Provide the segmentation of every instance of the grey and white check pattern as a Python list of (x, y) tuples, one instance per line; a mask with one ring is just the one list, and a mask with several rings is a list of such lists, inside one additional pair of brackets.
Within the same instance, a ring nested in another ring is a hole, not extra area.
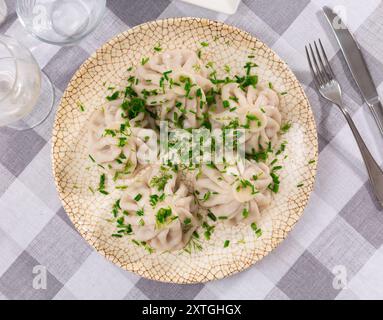
[[(13, 36), (30, 48), (43, 69), (52, 79), (59, 99), (73, 73), (92, 52), (111, 37), (135, 25), (154, 19), (178, 16), (197, 16), (223, 21), (247, 30), (270, 46), (288, 63), (304, 86), (315, 114), (320, 142), (319, 168), (315, 189), (303, 216), (291, 234), (278, 248), (256, 265), (241, 273), (220, 281), (195, 285), (181, 285), (165, 284), (147, 280), (120, 269), (107, 261), (84, 241), (74, 229), (59, 201), (52, 178), (50, 158), (50, 137), (54, 114), (40, 127), (28, 132), (19, 132), (0, 127), (0, 299), (368, 299), (383, 299), (383, 213), (373, 198), (364, 166), (350, 131), (338, 110), (319, 98), (313, 86), (304, 55), (303, 45), (320, 37), (325, 42), (329, 56), (344, 90), (345, 101), (368, 144), (379, 163), (383, 162), (383, 140), (349, 73), (334, 39), (320, 11), (322, 5), (336, 6), (343, 5), (349, 25), (361, 45), (380, 93), (383, 97), (383, 5), (380, 0), (357, 1), (325, 0), (243, 0), (236, 15), (229, 16), (193, 6), (176, 0), (109, 0), (105, 16), (97, 30), (77, 46), (62, 48), (45, 44), (26, 34), (16, 17), (14, 0), (8, 0), (9, 15), (0, 32)], [(40, 265), (47, 267), (47, 290), (33, 289), (33, 267)], [(347, 271), (347, 288), (336, 289), (333, 271), (336, 266), (343, 266)]]

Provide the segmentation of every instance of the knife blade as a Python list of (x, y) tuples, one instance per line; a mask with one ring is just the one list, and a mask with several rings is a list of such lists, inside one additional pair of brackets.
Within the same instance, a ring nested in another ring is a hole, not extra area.
[[(356, 83), (361, 93), (363, 98), (371, 111), (381, 133), (383, 134), (383, 108), (376, 88), (361, 50), (359, 46), (351, 33), (345, 25), (342, 20), (331, 8), (324, 6), (322, 9), (332, 29), (336, 39), (340, 47), (347, 64)], [(335, 25), (334, 21), (337, 21), (336, 26)]]

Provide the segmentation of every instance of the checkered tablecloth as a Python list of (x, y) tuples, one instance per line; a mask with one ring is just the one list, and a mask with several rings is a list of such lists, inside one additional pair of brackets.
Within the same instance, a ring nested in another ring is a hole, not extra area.
[[(31, 131), (20, 132), (7, 128), (0, 128), (0, 299), (231, 299), (383, 299), (383, 213), (374, 199), (360, 154), (343, 117), (336, 108), (320, 99), (313, 86), (304, 54), (304, 44), (320, 37), (328, 49), (328, 53), (344, 92), (344, 99), (369, 147), (380, 164), (383, 160), (383, 140), (347, 69), (338, 47), (320, 10), (323, 5), (337, 6), (347, 15), (347, 22), (363, 50), (374, 79), (383, 98), (383, 5), (380, 0), (352, 1), (334, 0), (243, 0), (236, 15), (229, 16), (193, 6), (176, 0), (109, 0), (107, 11), (98, 29), (77, 46), (61, 48), (42, 43), (27, 34), (17, 20), (14, 0), (8, 0), (9, 14), (0, 32), (13, 36), (30, 48), (42, 68), (51, 78), (55, 86), (58, 101), (75, 71), (92, 52), (113, 36), (138, 24), (159, 18), (182, 16), (198, 16), (223, 21), (249, 31), (277, 52), (290, 66), (304, 86), (314, 111), (318, 129), (320, 152), (318, 173), (314, 191), (303, 216), (289, 236), (276, 250), (248, 270), (223, 280), (197, 285), (172, 285), (146, 280), (116, 267), (91, 248), (75, 230), (62, 207), (53, 182), (50, 155), (50, 140), (54, 114), (42, 125)], [(40, 271), (39, 266), (45, 267), (47, 272), (47, 289), (35, 289), (33, 284)]]

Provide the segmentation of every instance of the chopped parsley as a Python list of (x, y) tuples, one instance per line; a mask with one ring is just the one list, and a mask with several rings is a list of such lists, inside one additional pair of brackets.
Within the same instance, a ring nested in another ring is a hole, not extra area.
[(149, 201), (152, 207), (155, 207), (156, 206), (158, 202), (163, 201), (165, 197), (165, 194), (163, 194), (160, 196), (159, 196), (156, 194), (152, 195), (150, 195), (150, 197)]
[(112, 213), (114, 217), (117, 217), (119, 210), (121, 210), (120, 203), (120, 199), (119, 199), (113, 204)]
[(113, 101), (118, 99), (120, 94), (120, 92), (119, 91), (115, 91), (112, 95), (106, 97), (107, 100), (109, 101)]
[(216, 220), (217, 222), (217, 217), (209, 210), (207, 215), (211, 220), (215, 222)]
[(98, 191), (103, 194), (106, 195), (110, 194), (105, 190), (105, 186), (106, 176), (107, 175), (103, 174), (100, 177), (99, 186)]
[(258, 65), (252, 62), (247, 62), (244, 67), (246, 70), (246, 75), (249, 76), (251, 72), (251, 69), (255, 67), (258, 67)]
[(290, 129), (292, 125), (292, 123), (290, 122), (286, 122), (288, 123), (283, 124), (281, 127), (280, 131), (283, 133), (287, 133)]
[(262, 237), (262, 230), (259, 228), (258, 227), (256, 223), (254, 221), (251, 225), (252, 230), (253, 230), (257, 237), (258, 239), (261, 235)]
[(225, 248), (229, 247), (230, 243), (230, 241), (229, 240), (225, 240), (224, 244), (224, 248)]
[(164, 174), (160, 176), (156, 176), (151, 179), (150, 184), (151, 187), (156, 187), (158, 191), (163, 191), (165, 187), (165, 186), (170, 179), (172, 179), (173, 176), (170, 174)]
[(230, 102), (227, 100), (225, 100), (221, 103), (223, 103), (223, 107), (225, 108), (229, 108), (230, 106)]
[(79, 107), (81, 112), (84, 112), (85, 111), (85, 107), (84, 106), (81, 102), (77, 102), (78, 107)]
[(156, 217), (156, 222), (158, 226), (160, 226), (166, 223), (167, 219), (172, 216), (172, 210), (169, 206), (168, 208), (161, 208), (157, 213), (155, 217)]
[(267, 187), (274, 193), (278, 193), (279, 189), (280, 182), (279, 177), (278, 175), (273, 172), (271, 172), (270, 175), (272, 177), (272, 181), (274, 181)]
[(205, 229), (204, 236), (206, 239), (206, 240), (210, 240), (212, 234), (213, 234), (215, 227), (213, 226), (211, 226), (206, 222), (205, 221), (202, 225), (203, 228)]

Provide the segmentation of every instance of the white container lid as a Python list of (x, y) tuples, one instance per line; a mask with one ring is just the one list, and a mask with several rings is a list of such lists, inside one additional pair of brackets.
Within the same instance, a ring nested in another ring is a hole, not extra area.
[(234, 14), (237, 11), (239, 4), (241, 0), (180, 0), (182, 1), (196, 5), (209, 9), (227, 14), (232, 15), (230, 14)]

